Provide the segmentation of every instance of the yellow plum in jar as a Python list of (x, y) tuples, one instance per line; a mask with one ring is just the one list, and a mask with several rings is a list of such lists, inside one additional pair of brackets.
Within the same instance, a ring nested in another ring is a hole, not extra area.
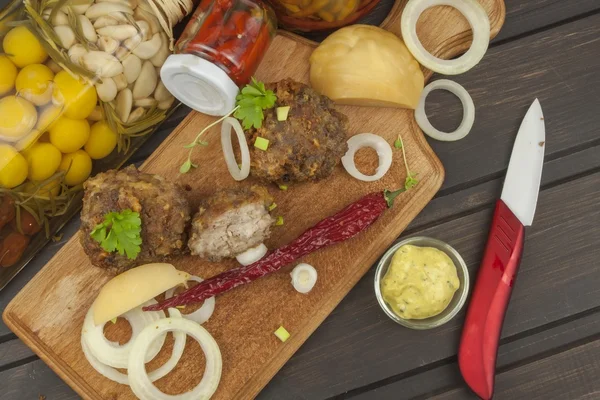
[(60, 164), (62, 156), (61, 152), (56, 147), (50, 143), (36, 143), (24, 152), (29, 168), (28, 179), (35, 181), (42, 181), (51, 177), (57, 170)]
[(113, 151), (116, 146), (118, 139), (117, 133), (112, 130), (106, 121), (99, 121), (92, 125), (89, 138), (84, 147), (85, 150), (92, 159), (101, 159), (109, 155)]
[(90, 129), (89, 122), (84, 119), (72, 119), (62, 115), (52, 126), (49, 130), (49, 138), (51, 143), (55, 146), (63, 153), (71, 153), (82, 148), (87, 141), (90, 135)]
[(83, 183), (88, 178), (91, 173), (92, 167), (92, 162), (90, 156), (83, 150), (79, 150), (68, 154), (64, 154), (60, 165), (59, 170), (66, 172), (64, 180), (69, 187)]
[(80, 81), (65, 71), (61, 71), (54, 76), (53, 103), (56, 105), (64, 105), (64, 113), (66, 117), (74, 119), (86, 119), (95, 108), (97, 101), (97, 95), (95, 87)]
[(0, 140), (11, 142), (16, 142), (29, 133), (35, 125), (37, 120), (37, 111), (33, 104), (23, 98), (15, 96), (6, 96), (0, 100)]
[(11, 189), (22, 184), (28, 176), (28, 167), (27, 162), (24, 157), (11, 146), (6, 144), (0, 144), (0, 187)]
[(3, 96), (8, 93), (14, 88), (17, 75), (17, 69), (15, 65), (10, 60), (6, 55), (0, 55), (0, 96)]
[(46, 66), (42, 64), (31, 64), (20, 70), (16, 78), (15, 87), (18, 95), (28, 100), (36, 106), (42, 106), (50, 102), (52, 95), (52, 82), (55, 74)]
[(31, 64), (40, 64), (46, 61), (48, 55), (40, 42), (34, 34), (25, 26), (17, 26), (9, 31), (3, 39), (3, 48), (4, 52), (17, 67), (22, 68)]

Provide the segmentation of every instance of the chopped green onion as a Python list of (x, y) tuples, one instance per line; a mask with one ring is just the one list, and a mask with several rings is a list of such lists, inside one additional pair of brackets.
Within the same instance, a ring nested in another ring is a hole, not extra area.
[(253, 146), (261, 150), (266, 151), (268, 148), (269, 144), (269, 140), (262, 137), (257, 137)]
[(278, 205), (274, 202), (269, 206), (268, 210), (270, 211), (274, 210), (277, 206)]
[(276, 108), (277, 118), (278, 121), (286, 121), (288, 117), (288, 114), (290, 110), (290, 106), (281, 106), (283, 107), (278, 107)]
[(276, 226), (280, 226), (284, 224), (284, 218), (282, 216), (278, 216), (276, 221), (275, 224)]
[(112, 319), (111, 318), (111, 322), (114, 324), (116, 324), (117, 320), (117, 317), (116, 317)]
[(274, 333), (276, 337), (280, 339), (283, 342), (287, 341), (289, 339), (290, 335), (290, 333), (282, 326), (280, 326)]
[(288, 187), (287, 185), (279, 185), (279, 189), (285, 191), (289, 188)]

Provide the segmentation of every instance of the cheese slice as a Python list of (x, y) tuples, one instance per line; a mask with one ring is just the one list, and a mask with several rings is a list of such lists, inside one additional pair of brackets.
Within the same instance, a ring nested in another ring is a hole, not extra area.
[(190, 276), (188, 273), (176, 269), (173, 265), (165, 263), (154, 263), (143, 265), (129, 270), (113, 278), (104, 285), (94, 303), (94, 323), (98, 325), (103, 324), (139, 306), (171, 288), (186, 283)]

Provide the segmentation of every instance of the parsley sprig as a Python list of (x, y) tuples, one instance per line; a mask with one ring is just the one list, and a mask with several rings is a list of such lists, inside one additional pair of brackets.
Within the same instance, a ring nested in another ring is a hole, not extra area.
[(415, 178), (417, 174), (412, 174), (409, 169), (405, 152), (405, 147), (404, 149), (403, 140), (399, 134), (394, 143), (394, 148), (402, 150), (403, 159), (407, 175), (406, 177), (404, 186), (406, 190), (410, 189), (417, 185), (419, 181)]
[(257, 129), (261, 127), (264, 116), (263, 110), (274, 107), (277, 98), (273, 91), (266, 89), (264, 83), (258, 81), (252, 77), (251, 83), (245, 86), (241, 91), (236, 98), (237, 109), (234, 113), (234, 117), (241, 121), (244, 129), (249, 129), (253, 126)]
[(91, 237), (98, 242), (103, 249), (108, 252), (112, 252), (117, 251), (120, 256), (126, 254), (128, 259), (135, 259), (141, 250), (142, 239), (141, 238), (141, 221), (139, 213), (128, 209), (118, 212), (110, 212), (104, 215), (104, 221), (96, 226), (90, 234)]
[(253, 76), (250, 84), (246, 85), (236, 97), (236, 106), (231, 112), (210, 124), (201, 131), (192, 142), (183, 147), (189, 150), (188, 156), (186, 160), (180, 167), (180, 173), (184, 174), (188, 172), (193, 168), (197, 168), (199, 165), (194, 164), (191, 159), (194, 148), (198, 146), (207, 146), (208, 142), (201, 140), (202, 136), (211, 128), (220, 123), (226, 118), (232, 115), (239, 120), (240, 120), (244, 129), (256, 128), (260, 128), (264, 119), (264, 115), (263, 110), (274, 107), (277, 98), (273, 91), (266, 89), (264, 83), (257, 81)]

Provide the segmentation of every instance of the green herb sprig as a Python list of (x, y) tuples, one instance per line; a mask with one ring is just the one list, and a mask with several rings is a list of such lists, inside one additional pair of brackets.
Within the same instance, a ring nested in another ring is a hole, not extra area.
[(250, 84), (246, 85), (241, 91), (236, 98), (237, 109), (234, 113), (234, 117), (241, 121), (244, 129), (250, 129), (252, 126), (257, 129), (261, 127), (264, 116), (263, 110), (274, 107), (277, 98), (273, 91), (266, 89), (264, 83), (258, 81), (253, 77)]
[(189, 150), (188, 156), (186, 160), (180, 167), (180, 173), (184, 174), (188, 172), (193, 168), (197, 168), (199, 166), (193, 163), (191, 158), (194, 148), (198, 146), (207, 146), (208, 142), (201, 140), (202, 136), (211, 128), (220, 123), (226, 118), (232, 115), (239, 120), (240, 120), (244, 129), (250, 129), (251, 127), (260, 128), (264, 119), (264, 115), (263, 110), (274, 107), (275, 103), (277, 99), (273, 91), (266, 89), (264, 83), (258, 81), (253, 77), (250, 84), (246, 85), (236, 97), (236, 107), (230, 112), (224, 116), (205, 127), (196, 137), (192, 142), (183, 147)]
[(127, 258), (131, 260), (135, 259), (141, 250), (142, 239), (141, 238), (141, 221), (139, 213), (128, 209), (118, 212), (110, 212), (105, 214), (103, 222), (95, 226), (90, 235), (94, 240), (98, 242), (103, 249), (108, 252), (112, 252), (117, 251), (119, 255), (127, 254)]
[(404, 149), (403, 140), (399, 134), (394, 143), (394, 148), (402, 150), (403, 159), (407, 175), (405, 181), (404, 186), (406, 190), (410, 189), (418, 184), (418, 179), (416, 179), (417, 174), (412, 174), (409, 169), (405, 152), (405, 147)]

